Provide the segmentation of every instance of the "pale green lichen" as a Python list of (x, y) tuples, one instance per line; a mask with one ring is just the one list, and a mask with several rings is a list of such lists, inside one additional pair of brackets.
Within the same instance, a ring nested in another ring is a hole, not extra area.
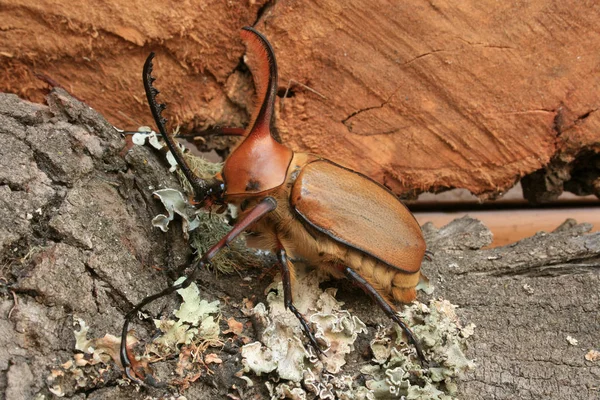
[[(219, 301), (209, 302), (200, 297), (200, 293), (196, 284), (191, 283), (187, 288), (176, 291), (182, 298), (182, 302), (178, 310), (174, 312), (175, 319), (155, 320), (155, 324), (164, 333), (146, 346), (146, 353), (136, 357), (136, 363), (144, 368), (154, 362), (180, 352), (179, 345), (189, 345), (196, 354), (210, 346), (221, 346), (223, 342), (219, 341), (220, 329), (217, 316), (219, 312)], [(116, 336), (108, 334), (100, 338), (88, 339), (89, 327), (84, 320), (74, 317), (76, 328), (73, 332), (75, 337), (75, 349), (80, 352), (74, 355), (73, 359), (52, 370), (51, 374), (46, 379), (49, 390), (58, 396), (65, 395), (63, 388), (76, 386), (82, 388), (103, 384), (105, 372), (111, 369), (115, 363), (121, 368), (120, 352), (121, 338)], [(127, 337), (127, 347), (131, 349), (139, 341), (130, 333)], [(96, 365), (96, 369), (82, 368)], [(175, 283), (182, 282), (183, 277)]]
[(164, 232), (167, 232), (169, 223), (173, 220), (176, 214), (181, 215), (183, 222), (183, 231), (187, 236), (187, 232), (196, 229), (200, 224), (199, 218), (195, 215), (195, 211), (184, 198), (181, 192), (177, 190), (168, 188), (155, 191), (153, 195), (161, 201), (166, 210), (168, 215), (159, 214), (152, 219), (152, 225), (159, 228)]
[(473, 334), (474, 325), (461, 326), (455, 312), (456, 307), (445, 300), (432, 300), (428, 306), (417, 302), (405, 308), (401, 315), (421, 340), (429, 363), (436, 366), (424, 369), (416, 358), (415, 351), (407, 342), (401, 330), (394, 324), (378, 330), (370, 345), (373, 356), (372, 362), (361, 367), (360, 372), (367, 378), (363, 386), (350, 375), (345, 375), (345, 357), (353, 350), (357, 336), (367, 331), (365, 325), (348, 311), (343, 309), (343, 304), (335, 299), (335, 290), (329, 289), (322, 291), (318, 286), (323, 277), (316, 271), (304, 275), (300, 270), (293, 290), (298, 308), (309, 320), (319, 341), (327, 347), (326, 356), (320, 360), (312, 354), (312, 348), (303, 349), (298, 339), (303, 337), (296, 317), (284, 308), (281, 282), (273, 285), (277, 292), (271, 291), (267, 297), (268, 307), (260, 303), (250, 312), (258, 323), (264, 326), (262, 341), (249, 344), (242, 348), (244, 370), (259, 375), (267, 373), (279, 383), (268, 383), (271, 399), (302, 399), (306, 398), (333, 399), (431, 399), (450, 400), (455, 398), (457, 390), (456, 382), (462, 373), (474, 368), (474, 363), (463, 355), (467, 338)]
[(374, 356), (373, 361), (381, 365), (377, 368), (365, 369), (360, 371), (373, 377), (366, 382), (366, 386), (376, 394), (376, 398), (390, 399), (404, 396), (407, 399), (433, 399), (448, 400), (453, 399), (457, 391), (456, 380), (464, 373), (474, 368), (474, 362), (465, 356), (466, 339), (473, 334), (474, 324), (462, 327), (455, 312), (456, 307), (445, 300), (432, 300), (428, 306), (417, 302), (406, 308), (401, 314), (402, 318), (410, 324), (416, 336), (420, 338), (429, 363), (436, 366), (424, 369), (403, 351), (407, 347), (400, 328), (394, 326), (392, 334), (395, 340), (387, 340), (391, 331), (381, 331), (371, 343)]
[[(192, 283), (186, 288), (177, 290), (177, 292), (182, 298), (182, 303), (180, 307), (174, 314), (181, 322), (189, 324), (193, 326), (203, 323), (208, 319), (210, 314), (215, 314), (219, 312), (219, 301), (208, 302), (205, 300), (200, 298), (200, 292), (196, 284)], [(177, 285), (183, 282), (184, 278), (180, 278), (173, 284)]]
[[(177, 292), (182, 298), (182, 302), (178, 310), (173, 313), (178, 320), (154, 320), (155, 326), (164, 333), (147, 346), (147, 352), (163, 356), (169, 353), (178, 352), (178, 345), (183, 344), (190, 344), (194, 340), (210, 341), (217, 342), (220, 332), (219, 326), (213, 315), (219, 313), (219, 301), (209, 302), (200, 298), (200, 293), (196, 283), (191, 283), (187, 288), (177, 290)], [(182, 277), (175, 282), (175, 285), (181, 283), (185, 278)]]
[(335, 300), (335, 289), (323, 291), (319, 288), (319, 284), (324, 278), (317, 270), (307, 274), (298, 269), (293, 291), (295, 295), (295, 305), (313, 327), (315, 336), (324, 346), (325, 357), (320, 360), (316, 357), (312, 348), (305, 349), (301, 340), (304, 336), (295, 315), (285, 309), (282, 282), (274, 283), (271, 287), (277, 291), (270, 291), (267, 297), (268, 309), (260, 302), (251, 312), (255, 319), (265, 327), (261, 337), (262, 344), (257, 342), (246, 345), (242, 348), (243, 363), (246, 372), (252, 371), (257, 374), (275, 371), (280, 378), (294, 382), (302, 382), (308, 370), (319, 376), (324, 369), (330, 373), (337, 373), (346, 362), (345, 356), (354, 350), (354, 343), (359, 333), (366, 332), (366, 327), (362, 321), (340, 307), (344, 304)]

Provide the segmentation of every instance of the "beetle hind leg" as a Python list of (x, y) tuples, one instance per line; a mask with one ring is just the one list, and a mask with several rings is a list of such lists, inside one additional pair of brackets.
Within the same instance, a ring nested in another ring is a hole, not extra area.
[(287, 256), (285, 249), (281, 248), (277, 251), (278, 260), (281, 265), (283, 289), (284, 289), (284, 301), (285, 307), (295, 315), (300, 322), (303, 332), (308, 338), (313, 348), (314, 348), (318, 355), (325, 355), (321, 349), (316, 339), (312, 330), (304, 317), (297, 309), (293, 303), (291, 279), (291, 270), (288, 263), (290, 262)]
[(352, 269), (348, 267), (345, 267), (344, 272), (346, 276), (349, 280), (353, 281), (371, 297), (387, 315), (391, 319), (400, 326), (407, 336), (409, 340), (415, 347), (418, 356), (423, 362), (427, 362), (423, 354), (421, 346), (411, 329), (400, 319), (394, 307), (390, 304), (386, 300), (369, 282)]

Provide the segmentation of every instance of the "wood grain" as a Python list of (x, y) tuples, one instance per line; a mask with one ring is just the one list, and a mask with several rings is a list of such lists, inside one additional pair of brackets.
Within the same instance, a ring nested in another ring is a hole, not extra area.
[[(298, 150), (317, 153), (362, 172), (400, 194), (463, 187), (483, 198), (499, 196), (523, 176), (547, 167), (550, 172), (541, 178), (562, 181), (570, 179), (568, 166), (584, 151), (600, 151), (600, 35), (600, 4), (594, 1), (462, 1), (399, 2), (383, 0), (372, 2), (323, 0), (315, 3), (308, 0), (246, 3), (190, 0), (177, 7), (140, 1), (100, 0), (71, 8), (65, 1), (4, 0), (0, 15), (0, 90), (17, 93), (28, 99), (40, 101), (50, 82), (56, 82), (106, 115), (112, 123), (127, 129), (150, 123), (139, 76), (143, 59), (151, 49), (159, 52), (156, 70), (172, 124), (189, 131), (211, 125), (245, 125), (250, 109), (252, 84), (248, 72), (240, 65), (243, 49), (237, 31), (242, 25), (253, 24), (272, 42), (279, 62), (281, 93), (291, 78), (322, 94), (326, 99), (297, 84), (291, 86), (294, 97), (287, 98), (277, 126), (285, 142)], [(546, 185), (540, 185), (538, 191), (554, 190)]]

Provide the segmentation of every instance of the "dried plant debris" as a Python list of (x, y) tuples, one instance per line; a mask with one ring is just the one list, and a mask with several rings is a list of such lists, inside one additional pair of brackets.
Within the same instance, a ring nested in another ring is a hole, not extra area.
[[(218, 253), (211, 261), (211, 263), (215, 270), (224, 273), (229, 274), (242, 269), (261, 267), (265, 265), (265, 257), (260, 255), (257, 251), (246, 247), (244, 236), (241, 235)], [(196, 250), (196, 254), (198, 258), (217, 242), (217, 240), (224, 236), (231, 230), (231, 226), (227, 222), (227, 218), (225, 215), (211, 214), (200, 210), (197, 214), (199, 222), (199, 227), (190, 233), (190, 245)]]
[[(184, 157), (189, 166), (196, 175), (204, 179), (212, 178), (218, 173), (222, 170), (223, 163), (217, 163), (211, 162), (201, 157), (197, 157), (188, 152), (184, 153)], [(178, 170), (179, 174), (178, 175), (183, 185), (185, 190), (190, 193), (192, 192), (191, 186), (183, 174)]]
[[(174, 172), (178, 169), (178, 175), (187, 192), (191, 193), (192, 189), (184, 176), (177, 167), (177, 163), (172, 153), (168, 150), (161, 136), (147, 126), (138, 127), (138, 131), (132, 135), (131, 140), (133, 144), (142, 146), (147, 144), (157, 150), (165, 149), (166, 153), (166, 159), (170, 166), (170, 172)], [(215, 163), (208, 161), (203, 158), (194, 156), (185, 152), (185, 148), (182, 144), (177, 143), (183, 153), (188, 164), (195, 174), (202, 178), (211, 178), (220, 171), (222, 167), (222, 163)], [(174, 137), (178, 134), (179, 127), (173, 133)]]
[[(74, 324), (77, 328), (73, 331), (76, 340), (75, 349), (78, 353), (74, 354), (73, 359), (66, 362), (58, 367), (51, 370), (51, 374), (45, 379), (51, 393), (59, 397), (70, 396), (78, 389), (96, 387), (101, 387), (112, 378), (116, 372), (119, 376), (122, 367), (119, 356), (120, 338), (108, 333), (103, 338), (87, 339), (89, 327), (84, 320), (74, 317)], [(138, 340), (131, 335), (127, 335), (127, 345), (130, 349), (137, 344)], [(115, 371), (115, 362), (117, 367)]]
[[(183, 390), (206, 370), (206, 364), (219, 364), (218, 356), (211, 353), (204, 355), (210, 347), (220, 347), (223, 343), (219, 340), (220, 330), (218, 321), (219, 301), (209, 302), (201, 298), (198, 287), (193, 283), (186, 288), (177, 291), (183, 300), (178, 310), (174, 312), (175, 319), (154, 320), (156, 327), (163, 333), (146, 346), (144, 354), (133, 360), (135, 367), (148, 371), (152, 363), (178, 355), (177, 376), (172, 383)], [(60, 397), (74, 393), (75, 389), (101, 386), (116, 374), (120, 379), (122, 368), (119, 354), (121, 339), (108, 333), (102, 338), (88, 339), (89, 326), (81, 318), (75, 318), (78, 329), (73, 330), (76, 341), (75, 348), (77, 352), (73, 358), (52, 371), (46, 380), (50, 391)], [(139, 341), (130, 332), (127, 338), (127, 348), (132, 349)], [(175, 283), (181, 282), (182, 278)]]
[(596, 362), (600, 361), (600, 351), (593, 349), (587, 352), (585, 356), (584, 356), (586, 360), (592, 362)]
[(379, 329), (369, 346), (373, 356), (370, 362), (356, 370), (344, 369), (347, 354), (354, 351), (357, 336), (368, 331), (361, 320), (343, 308), (343, 303), (336, 301), (334, 289), (320, 290), (319, 283), (325, 279), (317, 270), (306, 274), (299, 271), (294, 287), (296, 306), (306, 317), (312, 326), (318, 341), (324, 345), (326, 357), (318, 358), (310, 347), (305, 349), (302, 344), (303, 334), (295, 316), (284, 308), (282, 283), (272, 284), (276, 291), (270, 291), (267, 297), (268, 306), (260, 303), (248, 312), (262, 331), (261, 341), (248, 344), (242, 347), (244, 371), (260, 376), (268, 373), (271, 382), (266, 383), (272, 399), (303, 399), (316, 397), (322, 399), (385, 399), (389, 398), (424, 399), (453, 399), (456, 394), (456, 381), (460, 374), (474, 368), (474, 362), (466, 358), (463, 352), (466, 346), (466, 339), (473, 334), (474, 324), (462, 328), (455, 313), (455, 307), (446, 301), (432, 300), (429, 305), (414, 303), (401, 314), (422, 341), (430, 366), (424, 369), (416, 358), (414, 349), (408, 344), (397, 325)]

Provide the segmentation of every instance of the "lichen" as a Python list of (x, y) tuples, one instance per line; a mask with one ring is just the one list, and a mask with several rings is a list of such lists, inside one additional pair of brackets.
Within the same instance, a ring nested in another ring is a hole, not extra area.
[(430, 367), (424, 368), (406, 352), (406, 342), (398, 326), (378, 331), (375, 338), (370, 344), (374, 357), (372, 361), (380, 366), (376, 368), (364, 369), (360, 371), (372, 378), (366, 381), (366, 386), (374, 392), (377, 398), (397, 398), (403, 396), (407, 399), (434, 399), (449, 400), (454, 398), (457, 389), (456, 381), (462, 374), (475, 367), (474, 362), (465, 357), (466, 339), (473, 334), (475, 326), (472, 324), (462, 327), (455, 312), (456, 306), (445, 300), (431, 300), (429, 306), (416, 302), (406, 308), (400, 315), (412, 328), (416, 336), (420, 338)]
[(261, 337), (262, 341), (248, 344), (242, 347), (243, 364), (246, 372), (252, 371), (257, 375), (274, 372), (282, 379), (294, 382), (301, 382), (309, 372), (319, 376), (324, 371), (336, 374), (345, 363), (345, 356), (354, 350), (354, 343), (359, 333), (366, 332), (366, 327), (362, 321), (342, 308), (343, 303), (336, 301), (334, 289), (321, 290), (318, 285), (324, 278), (317, 270), (307, 274), (298, 270), (294, 287), (295, 305), (313, 328), (315, 336), (324, 347), (324, 356), (320, 361), (312, 348), (305, 349), (301, 340), (304, 336), (297, 319), (295, 315), (285, 309), (282, 282), (276, 282), (270, 286), (267, 298), (268, 308), (260, 302), (248, 313), (264, 327)]
[[(154, 320), (155, 325), (163, 334), (157, 338), (147, 346), (146, 352), (155, 354), (163, 357), (169, 354), (178, 352), (178, 345), (183, 344), (190, 344), (194, 339), (206, 341), (217, 341), (220, 333), (219, 325), (211, 314), (217, 314), (219, 311), (219, 301), (209, 302), (200, 298), (200, 293), (198, 287), (193, 283), (186, 288), (177, 290), (177, 292), (182, 298), (182, 302), (179, 309), (173, 313), (178, 320), (163, 319), (165, 320)], [(175, 284), (181, 283), (184, 278), (180, 278)]]
[[(262, 329), (261, 341), (248, 344), (242, 348), (244, 372), (259, 375), (267, 374), (272, 381), (267, 384), (272, 399), (303, 399), (307, 398), (332, 399), (384, 399), (391, 398), (453, 400), (457, 390), (456, 381), (462, 373), (474, 368), (474, 363), (463, 355), (467, 338), (473, 334), (474, 325), (461, 326), (455, 311), (457, 307), (444, 300), (432, 300), (428, 306), (417, 302), (405, 308), (401, 315), (421, 340), (430, 368), (424, 368), (416, 357), (414, 349), (408, 344), (401, 329), (394, 324), (379, 328), (370, 344), (372, 355), (371, 362), (360, 367), (360, 371), (346, 371), (346, 355), (355, 350), (355, 342), (358, 335), (367, 333), (366, 326), (337, 300), (333, 289), (320, 290), (319, 284), (324, 278), (317, 270), (306, 274), (300, 269), (293, 289), (297, 307), (310, 323), (317, 338), (325, 348), (325, 357), (317, 358), (311, 346), (305, 349), (299, 339), (304, 337), (296, 317), (284, 308), (282, 284), (277, 282), (270, 286), (266, 305), (260, 303), (248, 312)], [(359, 381), (349, 374), (359, 373), (366, 377), (366, 381)]]
[(163, 232), (167, 232), (169, 223), (173, 220), (176, 214), (181, 215), (183, 222), (182, 226), (184, 234), (187, 235), (187, 231), (192, 231), (200, 226), (200, 219), (195, 215), (195, 211), (184, 198), (182, 193), (174, 189), (166, 188), (168, 189), (161, 189), (153, 192), (153, 195), (161, 201), (166, 210), (168, 215), (160, 214), (156, 215), (152, 220), (152, 225), (162, 230)]
[[(134, 366), (149, 371), (150, 364), (176, 354), (180, 355), (177, 369), (184, 378), (180, 380), (184, 386), (200, 376), (197, 359), (211, 346), (222, 346), (217, 315), (219, 311), (219, 301), (209, 302), (201, 298), (197, 285), (192, 282), (188, 287), (177, 291), (182, 298), (182, 302), (178, 310), (173, 313), (175, 319), (154, 320), (156, 325), (163, 333), (146, 346), (144, 354), (133, 359)], [(79, 352), (74, 357), (53, 370), (46, 380), (49, 390), (57, 396), (69, 395), (77, 388), (95, 387), (106, 381), (115, 363), (121, 370), (120, 352), (121, 338), (107, 333), (104, 337), (88, 339), (89, 327), (85, 321), (80, 318), (74, 317), (76, 328), (73, 332), (75, 337), (75, 350)], [(127, 346), (131, 351), (139, 340), (130, 333), (127, 337)], [(213, 354), (207, 354), (203, 364), (214, 363), (218, 364), (221, 360)], [(193, 372), (193, 377), (187, 378), (184, 370)], [(193, 365), (193, 368), (186, 368), (181, 365)], [(182, 277), (176, 284), (182, 281)]]

